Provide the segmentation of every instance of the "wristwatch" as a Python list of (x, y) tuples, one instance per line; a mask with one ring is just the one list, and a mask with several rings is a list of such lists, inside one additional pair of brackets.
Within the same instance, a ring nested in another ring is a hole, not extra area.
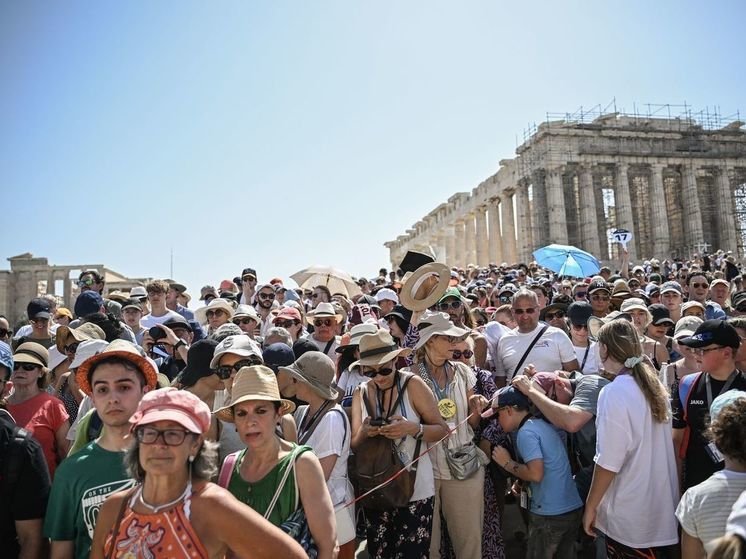
[(415, 439), (418, 440), (422, 440), (422, 439), (424, 435), (424, 425), (422, 424), (420, 424), (418, 433), (416, 434)]

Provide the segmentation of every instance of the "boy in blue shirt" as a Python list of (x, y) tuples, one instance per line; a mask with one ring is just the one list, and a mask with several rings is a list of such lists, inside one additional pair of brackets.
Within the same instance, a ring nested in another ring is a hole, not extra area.
[(529, 411), (529, 399), (512, 386), (500, 389), (493, 398), (492, 409), (482, 415), (489, 416), (496, 415), (505, 433), (515, 433), (518, 461), (513, 460), (505, 448), (496, 445), (491, 458), (512, 475), (528, 483), (527, 500), (522, 494), (522, 504), (529, 512), (527, 559), (572, 559), (576, 557), (574, 545), (582, 517), (582, 503), (573, 480), (565, 446), (555, 428), (543, 420), (532, 417)]

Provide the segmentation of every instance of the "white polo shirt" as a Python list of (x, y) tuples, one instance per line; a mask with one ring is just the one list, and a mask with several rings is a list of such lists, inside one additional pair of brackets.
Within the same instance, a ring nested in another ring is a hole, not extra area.
[[(534, 365), (537, 372), (551, 372), (562, 368), (562, 364), (575, 360), (576, 356), (574, 348), (570, 339), (563, 331), (555, 327), (549, 326), (530, 351), (517, 373), (521, 374), (524, 367), (530, 364)], [(535, 329), (527, 333), (522, 333), (517, 329), (505, 333), (499, 340), (495, 357), (495, 377), (505, 377), (508, 383), (512, 380), (516, 367), (531, 343), (545, 325), (540, 322)]]

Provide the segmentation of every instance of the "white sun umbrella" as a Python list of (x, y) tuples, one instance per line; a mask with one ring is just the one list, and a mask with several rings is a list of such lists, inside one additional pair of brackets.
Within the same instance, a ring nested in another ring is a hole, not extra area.
[(352, 278), (347, 272), (328, 266), (315, 265), (295, 273), (290, 276), (302, 289), (311, 289), (317, 286), (322, 285), (326, 286), (332, 294), (337, 293), (344, 293), (348, 298), (361, 293), (358, 286)]

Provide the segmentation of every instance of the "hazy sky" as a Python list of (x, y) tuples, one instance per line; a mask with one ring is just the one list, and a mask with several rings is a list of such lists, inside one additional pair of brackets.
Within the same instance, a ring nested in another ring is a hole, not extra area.
[(260, 281), (314, 264), (333, 264), (355, 275), (371, 276), (389, 260), (383, 242), (394, 238), (456, 191), (468, 191), (497, 170), (499, 160), (511, 157), (526, 125), (554, 112), (611, 102), (631, 111), (634, 103), (688, 103), (696, 107), (719, 106), (723, 115), (746, 110), (744, 2), (635, 1), (617, 2), (428, 2), (282, 1), (260, 2), (3, 2), (0, 6), (0, 186), (5, 203), (0, 258), (29, 251), (55, 264), (100, 263), (129, 276), (168, 277), (171, 247), (174, 253), (174, 276), (197, 294), (201, 285), (237, 275), (244, 266), (256, 267)]

